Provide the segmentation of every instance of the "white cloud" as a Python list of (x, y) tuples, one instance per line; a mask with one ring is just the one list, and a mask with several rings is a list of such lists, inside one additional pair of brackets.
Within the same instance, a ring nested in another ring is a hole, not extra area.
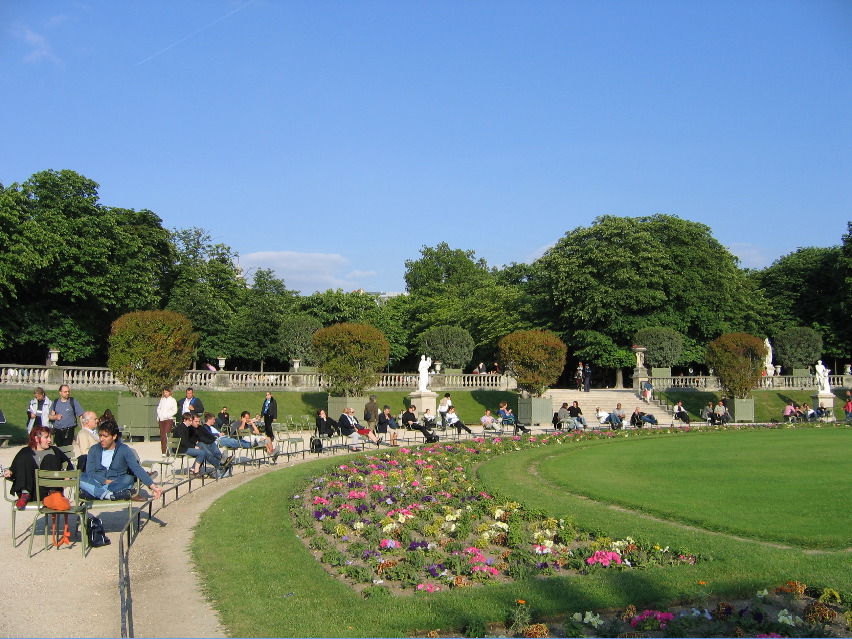
[(303, 253), (291, 251), (267, 251), (252, 253), (240, 256), (240, 263), (245, 272), (252, 268), (269, 268), (285, 281), (288, 288), (298, 290), (306, 294), (314, 292), (340, 288), (347, 291), (363, 287), (363, 280), (376, 275), (375, 271), (352, 270), (344, 274), (349, 264), (349, 260), (341, 255), (332, 253)]
[(51, 62), (61, 66), (63, 63), (55, 54), (46, 37), (23, 25), (18, 25), (14, 30), (16, 37), (24, 42), (29, 48), (29, 52), (23, 58), (26, 62), (37, 63), (44, 61)]
[(766, 248), (761, 246), (745, 243), (732, 243), (727, 247), (730, 252), (740, 259), (740, 266), (743, 268), (763, 268), (772, 264), (773, 258), (768, 256)]

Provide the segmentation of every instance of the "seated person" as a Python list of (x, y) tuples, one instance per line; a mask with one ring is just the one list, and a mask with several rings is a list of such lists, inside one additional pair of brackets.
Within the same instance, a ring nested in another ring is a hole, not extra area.
[(221, 479), (224, 475), (220, 468), (221, 452), (217, 444), (220, 435), (219, 430), (215, 428), (216, 416), (206, 411), (204, 417), (205, 424), (201, 424), (201, 418), (197, 415), (192, 415), (192, 427), (195, 433), (195, 449), (202, 451), (204, 455), (193, 455), (196, 461), (190, 472), (197, 477), (200, 473), (201, 464), (207, 461), (212, 465), (217, 477)]
[(497, 431), (496, 422), (495, 418), (491, 415), (491, 410), (486, 408), (485, 413), (480, 420), (483, 430), (488, 431)]
[(674, 419), (677, 419), (686, 424), (690, 424), (690, 418), (688, 413), (682, 404), (682, 401), (678, 401), (673, 410), (674, 415)]
[(520, 424), (513, 413), (511, 408), (508, 407), (507, 402), (503, 401), (499, 404), (498, 414), (503, 425), (512, 426), (517, 430), (521, 430), (523, 432), (530, 432), (531, 429)]
[[(122, 500), (131, 499), (131, 489), (136, 478), (150, 488), (155, 498), (159, 498), (163, 490), (154, 483), (150, 476), (138, 462), (132, 450), (119, 439), (119, 430), (115, 421), (104, 421), (98, 427), (99, 443), (91, 447), (87, 456), (86, 472), (82, 473), (80, 481), (81, 495), (84, 499)], [(144, 501), (143, 497), (137, 498)]]
[[(267, 454), (272, 455), (276, 452), (281, 452), (274, 449), (272, 439), (261, 434), (256, 421), (252, 419), (249, 411), (241, 411), (240, 419), (232, 422), (227, 428), (226, 435), (219, 438), (218, 442), (219, 446), (231, 449), (244, 448), (250, 448), (256, 445), (264, 445), (266, 449)], [(241, 435), (241, 430), (247, 430), (251, 431), (249, 434)]]
[(720, 400), (717, 404), (714, 410), (714, 413), (716, 417), (716, 423), (721, 424), (725, 424), (730, 420), (730, 416), (726, 407), (722, 401)]
[(426, 408), (422, 417), (421, 418), (422, 423), (427, 429), (432, 430), (436, 427), (437, 416), (433, 415), (430, 408)]
[(456, 413), (456, 409), (455, 406), (450, 406), (447, 411), (446, 416), (446, 422), (449, 427), (453, 427), (457, 429), (457, 434), (460, 434), (463, 428), (467, 433), (472, 434), (472, 430), (467, 426), (463, 422)]
[(646, 414), (639, 409), (641, 408), (637, 406), (631, 416), (630, 422), (631, 426), (640, 428), (647, 424), (656, 425), (657, 423), (656, 418), (652, 415)]
[(554, 426), (559, 429), (562, 429), (566, 425), (571, 428), (576, 426), (576, 422), (572, 417), (569, 411), (569, 406), (567, 402), (564, 402), (554, 416)]
[[(419, 423), (415, 413), (417, 407), (411, 403), (408, 408), (402, 415), (401, 419), (404, 426), (412, 430), (416, 430), (422, 433), (427, 443), (435, 442), (439, 440), (438, 436), (434, 433), (433, 426), (428, 426), (424, 423)], [(433, 418), (430, 423), (434, 425), (437, 420)]]
[(355, 416), (353, 407), (346, 407), (337, 423), (340, 430), (341, 434), (350, 438), (350, 450), (356, 452), (362, 450), (357, 446), (360, 442), (359, 435), (367, 436), (369, 440), (378, 445), (382, 438), (378, 438), (373, 431), (368, 428), (362, 428), (358, 422)]
[(329, 437), (339, 435), (340, 433), (337, 423), (327, 417), (326, 411), (322, 409), (317, 410), (316, 424), (315, 428), (317, 433), (320, 437)]
[(97, 431), (98, 423), (97, 415), (92, 411), (85, 411), (81, 417), (81, 427), (76, 436), (73, 443), (75, 456), (78, 462), (77, 465), (81, 471), (85, 471), (85, 465), (87, 458), (88, 452), (92, 446), (99, 443)]
[(815, 421), (816, 417), (815, 411), (808, 405), (810, 404), (804, 403), (801, 408), (801, 414), (803, 421)]
[(568, 412), (570, 416), (576, 420), (577, 424), (583, 426), (584, 429), (587, 428), (587, 423), (584, 417), (577, 401), (573, 401), (572, 406), (568, 407)]
[[(35, 499), (36, 487), (36, 470), (63, 470), (63, 466), (67, 465), (67, 469), (74, 469), (73, 464), (66, 454), (57, 447), (51, 444), (51, 429), (44, 426), (33, 426), (28, 437), (28, 445), (19, 450), (13, 459), (10, 467), (3, 472), (5, 477), (12, 480), (11, 493), (18, 496), (15, 506), (22, 511), (29, 502)], [(38, 499), (42, 499), (48, 494), (44, 490)]]
[(595, 414), (598, 421), (601, 425), (609, 423), (609, 413), (600, 409), (598, 406), (595, 410)]
[(395, 418), (390, 413), (390, 406), (386, 404), (383, 408), (381, 414), (379, 412), (376, 430), (381, 436), (385, 436), (390, 431), (391, 440), (389, 445), (393, 447), (398, 446), (397, 439), (398, 439), (397, 430), (399, 426)]
[(821, 419), (829, 416), (828, 411), (823, 402), (819, 404), (821, 405), (815, 409), (815, 415), (817, 419)]
[(709, 422), (712, 426), (716, 421), (716, 416), (715, 416), (713, 403), (711, 400), (707, 405), (702, 408), (701, 416), (702, 420)]
[(617, 403), (616, 408), (608, 415), (607, 420), (613, 429), (619, 429), (623, 427), (623, 422), (626, 416), (621, 403)]
[(221, 410), (217, 416), (217, 428), (221, 431), (229, 425), (230, 421), (230, 417), (228, 411), (227, 406), (223, 406)]
[(785, 421), (790, 422), (795, 421), (796, 415), (796, 409), (792, 400), (787, 403), (784, 409), (783, 414)]

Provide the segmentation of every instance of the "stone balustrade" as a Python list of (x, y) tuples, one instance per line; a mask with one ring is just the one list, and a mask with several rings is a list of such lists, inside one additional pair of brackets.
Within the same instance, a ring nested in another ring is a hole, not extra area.
[[(309, 392), (322, 391), (327, 385), (319, 372), (200, 371), (187, 371), (175, 388), (179, 389), (188, 387), (216, 390), (275, 390)], [(103, 390), (127, 390), (126, 386), (117, 381), (111, 371), (104, 367), (33, 366), (5, 364), (0, 366), (0, 388), (30, 388), (41, 386), (48, 390), (56, 390), (60, 384), (67, 384), (76, 389)], [(515, 380), (505, 375), (437, 374), (431, 377), (430, 388), (443, 390), (470, 389), (508, 390), (516, 387)], [(418, 384), (418, 375), (409, 373), (381, 373), (377, 385), (370, 390), (385, 390), (389, 389), (414, 390)]]

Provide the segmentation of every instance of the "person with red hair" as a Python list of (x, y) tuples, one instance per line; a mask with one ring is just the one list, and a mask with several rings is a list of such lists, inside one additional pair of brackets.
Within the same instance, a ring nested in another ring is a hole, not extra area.
[[(36, 470), (62, 470), (64, 464), (68, 464), (68, 469), (73, 469), (73, 464), (68, 456), (62, 451), (51, 443), (51, 429), (43, 426), (34, 426), (29, 434), (28, 445), (20, 450), (13, 459), (11, 467), (4, 472), (4, 476), (12, 480), (11, 492), (19, 497), (15, 506), (22, 511), (27, 503), (33, 500), (36, 489)], [(47, 493), (43, 493), (38, 499), (43, 499)]]

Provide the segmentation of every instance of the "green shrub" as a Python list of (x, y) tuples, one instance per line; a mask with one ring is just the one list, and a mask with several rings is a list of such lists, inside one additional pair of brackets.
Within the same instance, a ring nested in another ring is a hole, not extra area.
[(518, 388), (535, 396), (539, 396), (558, 379), (564, 368), (567, 351), (565, 344), (553, 332), (537, 330), (515, 331), (501, 339), (499, 345), (501, 359), (506, 369), (514, 375), (518, 384)]
[(190, 366), (192, 354), (198, 339), (189, 319), (180, 313), (156, 310), (131, 312), (120, 317), (113, 323), (109, 341), (108, 366), (118, 380), (126, 385), (137, 397), (161, 395), (163, 388), (172, 386), (180, 380)]
[(419, 343), (421, 353), (427, 355), (434, 361), (441, 361), (445, 367), (454, 368), (463, 368), (469, 364), (473, 355), (474, 347), (474, 340), (466, 329), (456, 326), (436, 326), (424, 332), (420, 337)]
[(305, 365), (313, 365), (317, 362), (312, 340), (314, 333), (322, 327), (322, 323), (314, 317), (305, 315), (295, 315), (286, 318), (281, 322), (278, 333), (279, 347), (279, 352), (283, 359), (291, 360), (298, 359)]
[(385, 366), (390, 350), (388, 341), (379, 329), (365, 324), (349, 323), (342, 323), (318, 330), (313, 336), (312, 340), (321, 371), (332, 395), (349, 397), (362, 395), (367, 388), (376, 384), (381, 370)]
[(364, 598), (386, 598), (391, 596), (391, 592), (390, 589), (382, 585), (371, 585), (364, 588), (361, 593)]
[(764, 360), (767, 351), (763, 341), (759, 338), (746, 333), (730, 333), (721, 336), (707, 345), (707, 364), (714, 369), (724, 389), (735, 398), (748, 398), (752, 390), (759, 385), (763, 374)]
[(658, 326), (639, 329), (634, 336), (635, 344), (646, 347), (645, 362), (652, 367), (671, 367), (678, 363), (683, 347), (683, 336), (677, 331), (667, 327)]
[(777, 362), (785, 367), (796, 368), (806, 368), (820, 358), (823, 346), (822, 336), (815, 330), (805, 327), (793, 327), (780, 332), (775, 337), (774, 351)]

